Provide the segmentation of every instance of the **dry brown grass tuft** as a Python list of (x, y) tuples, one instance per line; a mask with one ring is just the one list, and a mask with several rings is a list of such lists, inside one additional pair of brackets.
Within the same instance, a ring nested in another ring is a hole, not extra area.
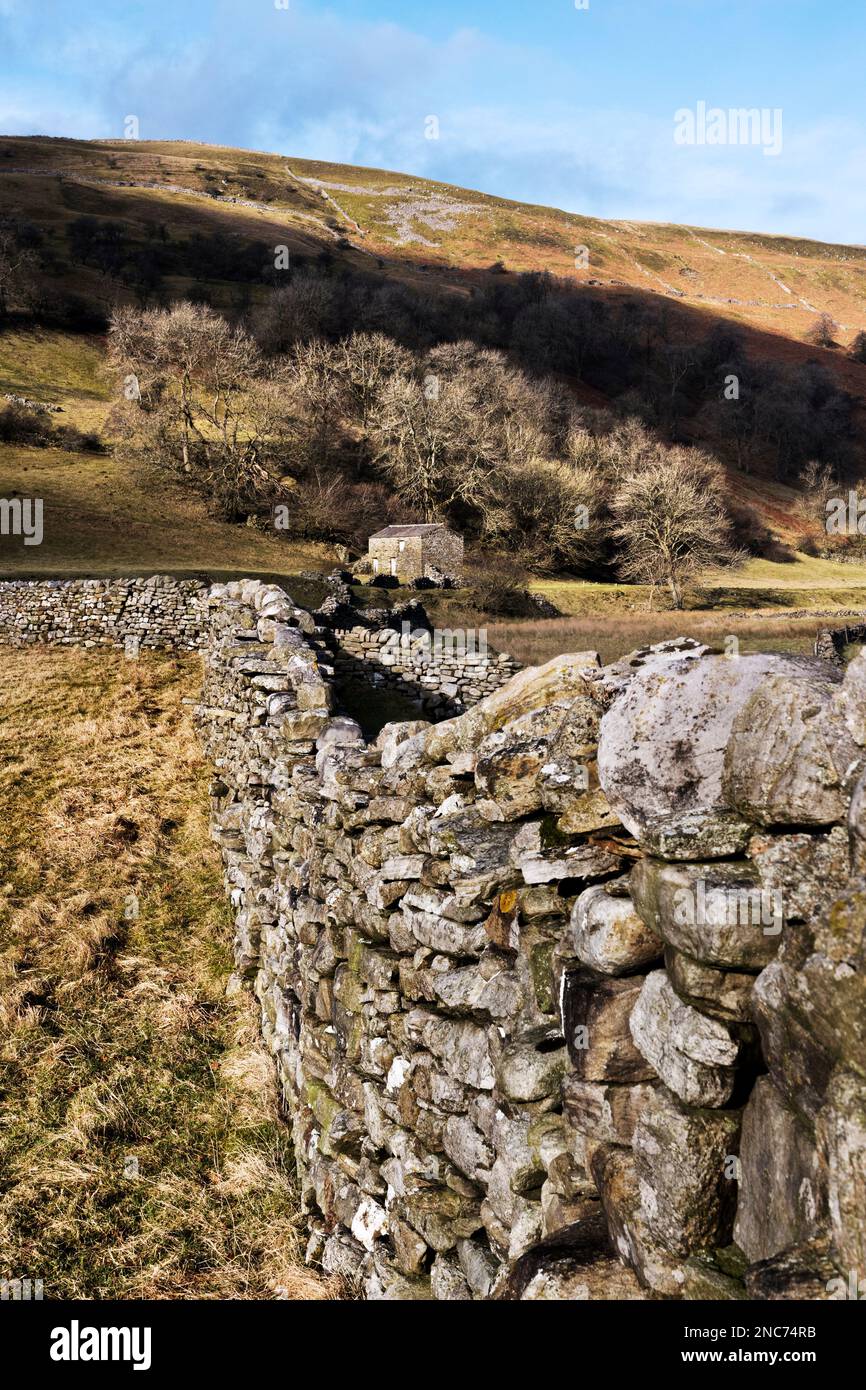
[(37, 648), (1, 654), (2, 759), (0, 763), (0, 1278), (42, 1278), (47, 1298), (331, 1298), (341, 1291), (301, 1265), (299, 1199), (272, 1064), (259, 1039), (256, 1008), (247, 991), (226, 991), (231, 972), (230, 929), (218, 856), (207, 835), (207, 776), (183, 700), (198, 691), (199, 661), (148, 654), (133, 662), (118, 654)]

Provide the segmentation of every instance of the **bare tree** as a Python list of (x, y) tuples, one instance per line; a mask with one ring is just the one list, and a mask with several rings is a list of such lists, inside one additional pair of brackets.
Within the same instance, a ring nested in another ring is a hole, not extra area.
[(168, 310), (135, 311), (125, 307), (116, 311), (112, 321), (110, 341), (113, 361), (125, 374), (126, 413), (132, 428), (144, 437), (145, 448), (155, 460), (178, 470), (217, 501), (226, 519), (238, 519), (257, 498), (269, 492), (287, 422), (285, 392), (278, 373), (266, 374), (255, 343), (242, 329), (232, 326), (207, 306), (180, 303)]
[(340, 340), (335, 349), (336, 369), (340, 374), (347, 390), (348, 402), (365, 436), (388, 381), (398, 373), (408, 374), (412, 366), (412, 355), (383, 333), (354, 333), (349, 338)]
[(571, 465), (563, 461), (535, 458), (505, 471), (495, 498), (489, 506), (485, 531), (486, 537), (500, 545), (524, 567), (536, 573), (555, 573), (562, 570), (589, 571), (603, 560), (606, 531), (606, 511), (603, 479), (595, 469)]
[(668, 586), (675, 609), (682, 609), (685, 582), (710, 565), (730, 567), (741, 559), (730, 543), (731, 527), (725, 506), (721, 472), (712, 460), (691, 450), (659, 450), (658, 457), (622, 477), (612, 500), (613, 534), (621, 549), (620, 571), (624, 578), (640, 583)]
[(339, 302), (340, 288), (334, 281), (312, 272), (300, 271), (293, 274), (288, 284), (276, 290), (255, 317), (255, 333), (262, 350), (269, 354), (285, 353), (297, 343), (306, 342), (318, 337), (330, 337), (337, 330), (340, 306)]
[(402, 374), (392, 377), (383, 391), (374, 430), (377, 464), (382, 474), (403, 500), (422, 513), (425, 521), (434, 521), (458, 501), (483, 512), (490, 497), (492, 476), (506, 453), (494, 403), (477, 389), (470, 372), (447, 380), (429, 375), (422, 380)]
[(287, 365), (286, 381), (290, 389), (294, 409), (300, 424), (302, 442), (298, 461), (301, 468), (321, 469), (329, 467), (337, 443), (341, 437), (343, 421), (349, 408), (347, 385), (340, 356), (335, 347), (319, 338), (296, 345)]
[(822, 555), (828, 555), (838, 548), (831, 540), (827, 529), (828, 503), (840, 495), (840, 484), (831, 467), (813, 459), (808, 461), (800, 476), (800, 510), (809, 529), (809, 536)]

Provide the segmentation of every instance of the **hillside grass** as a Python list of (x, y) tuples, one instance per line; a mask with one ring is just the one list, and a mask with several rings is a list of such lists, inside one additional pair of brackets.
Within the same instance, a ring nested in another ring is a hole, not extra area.
[[(866, 566), (841, 563), (796, 552), (789, 563), (756, 558), (748, 560), (740, 569), (705, 573), (687, 592), (688, 610), (779, 610), (851, 608), (866, 607)], [(600, 610), (619, 615), (635, 610), (664, 610), (668, 602), (666, 594), (660, 590), (653, 596), (648, 586), (563, 579), (542, 579), (531, 582), (530, 589), (551, 601), (565, 615), (591, 614)]]
[(202, 501), (179, 486), (141, 466), (129, 469), (111, 455), (89, 455), (53, 450), (0, 446), (0, 496), (42, 498), (44, 506), (44, 543), (25, 547), (20, 537), (0, 536), (0, 577), (149, 574), (156, 573), (222, 575), (285, 575), (302, 568), (327, 569), (334, 567), (333, 550), (323, 545), (286, 540), (243, 526), (226, 524), (208, 515)]
[(44, 540), (40, 546), (25, 546), (21, 538), (0, 535), (0, 577), (150, 574), (156, 572), (184, 575), (201, 574), (219, 578), (237, 575), (282, 576), (300, 569), (330, 569), (335, 562), (332, 548), (319, 544), (293, 541), (241, 526), (226, 524), (210, 516), (199, 497), (144, 465), (128, 467), (112, 455), (106, 426), (113, 385), (106, 359), (104, 338), (36, 329), (0, 332), (0, 395), (10, 393), (63, 407), (50, 418), (56, 426), (72, 425), (99, 434), (110, 447), (105, 455), (0, 444), (0, 497), (42, 498), (44, 514)]
[[(264, 239), (290, 240), (298, 251), (336, 245), (327, 225), (336, 212), (305, 179), (344, 185), (350, 192), (332, 190), (337, 202), (362, 226), (363, 242), (340, 250), (338, 259), (376, 271), (376, 255), (387, 258), (389, 276), (409, 275), (423, 263), (450, 278), (454, 270), (477, 275), (501, 259), (509, 270), (547, 270), (573, 276), (576, 246), (590, 246), (590, 267), (579, 275), (601, 282), (611, 294), (659, 294), (703, 320), (733, 319), (756, 331), (766, 356), (822, 357), (863, 400), (866, 390), (864, 371), (838, 355), (809, 348), (801, 341), (817, 311), (827, 311), (843, 326), (839, 338), (847, 345), (864, 325), (865, 249), (751, 232), (587, 217), (560, 209), (523, 203), (397, 171), (379, 170), (184, 141), (104, 140), (100, 141), (0, 136), (0, 172), (7, 206), (24, 210), (50, 229), (59, 252), (67, 223), (81, 213), (118, 218), (134, 229), (152, 221), (170, 222), (173, 232), (221, 228)], [(420, 220), (414, 226), (432, 245), (409, 244), (395, 248), (394, 222), (384, 212), (388, 201), (416, 204), (420, 194), (470, 204), (473, 210), (428, 233)], [(264, 212), (209, 198), (208, 192), (260, 202)], [(155, 182), (196, 190), (196, 197), (143, 186)], [(14, 171), (22, 169), (71, 175), (57, 180)], [(124, 187), (97, 186), (79, 179), (106, 180)]]
[(337, 1295), (337, 1289), (302, 1266), (298, 1191), (271, 1059), (259, 1039), (258, 1010), (247, 990), (232, 988), (231, 927), (218, 853), (208, 837), (207, 771), (191, 727), (189, 706), (200, 685), (200, 658), (148, 654), (133, 662), (116, 653), (40, 648), (3, 652), (0, 674), (3, 727), (0, 803), (0, 1277), (43, 1279), (45, 1298), (317, 1298)]
[(59, 405), (63, 411), (50, 417), (55, 424), (72, 424), (84, 430), (99, 430), (103, 427), (110, 403), (110, 381), (106, 363), (104, 338), (93, 335), (77, 335), (35, 328), (0, 332), (0, 395), (15, 394), (46, 404)]

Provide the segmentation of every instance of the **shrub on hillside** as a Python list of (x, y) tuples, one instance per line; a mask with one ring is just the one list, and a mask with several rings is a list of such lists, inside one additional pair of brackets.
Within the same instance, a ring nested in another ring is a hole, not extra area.
[(792, 551), (776, 538), (757, 513), (749, 506), (740, 502), (728, 500), (727, 509), (731, 524), (731, 538), (734, 546), (752, 556), (756, 556), (787, 563), (793, 559)]
[(469, 596), (480, 611), (492, 617), (515, 618), (539, 617), (539, 610), (525, 586), (523, 571), (508, 563), (489, 557), (482, 569), (472, 575), (469, 587)]
[(30, 409), (18, 403), (12, 403), (0, 412), (0, 443), (39, 448), (59, 448), (68, 452), (104, 452), (104, 444), (97, 433), (80, 431), (76, 426), (68, 425), (54, 426), (50, 415), (40, 410)]
[(831, 348), (837, 346), (835, 334), (839, 331), (839, 326), (829, 313), (824, 312), (819, 314), (810, 326), (805, 336), (806, 341), (816, 346)]
[(78, 427), (69, 425), (60, 427), (55, 430), (49, 443), (67, 452), (105, 453), (105, 446), (98, 433), (91, 431), (81, 431)]
[(0, 412), (0, 443), (36, 447), (45, 447), (50, 443), (53, 432), (50, 421), (46, 415), (41, 412), (32, 410), (13, 402)]

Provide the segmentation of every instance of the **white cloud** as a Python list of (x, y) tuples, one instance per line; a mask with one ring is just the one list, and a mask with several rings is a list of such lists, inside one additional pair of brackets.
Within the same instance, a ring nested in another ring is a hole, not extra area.
[[(436, 41), (396, 24), (352, 22), (294, 1), (288, 12), (242, 0), (222, 0), (212, 7), (180, 9), (177, 24), (166, 24), (162, 10), (151, 12), (151, 33), (116, 13), (95, 23), (54, 6), (50, 22), (39, 21), (40, 7), (28, 6), (24, 19), (6, 27), (26, 36), (29, 60), (37, 62), (44, 77), (37, 91), (21, 82), (0, 86), (0, 128), (90, 136), (121, 135), (124, 116), (137, 114), (143, 137), (193, 138), (335, 161), (393, 168), (594, 215), (793, 232), (841, 240), (861, 234), (866, 198), (861, 174), (866, 135), (863, 126), (815, 122), (798, 130), (786, 115), (784, 153), (767, 160), (758, 148), (676, 147), (673, 142), (674, 101), (668, 119), (625, 109), (593, 110), (582, 107), (570, 70), (555, 55), (521, 48), (467, 27)], [(434, 113), (440, 120), (440, 140), (424, 139), (424, 118)], [(0, 16), (18, 13), (15, 0), (0, 0)], [(191, 10), (209, 17), (197, 30), (190, 20)], [(56, 75), (58, 91), (50, 96), (45, 76)]]

